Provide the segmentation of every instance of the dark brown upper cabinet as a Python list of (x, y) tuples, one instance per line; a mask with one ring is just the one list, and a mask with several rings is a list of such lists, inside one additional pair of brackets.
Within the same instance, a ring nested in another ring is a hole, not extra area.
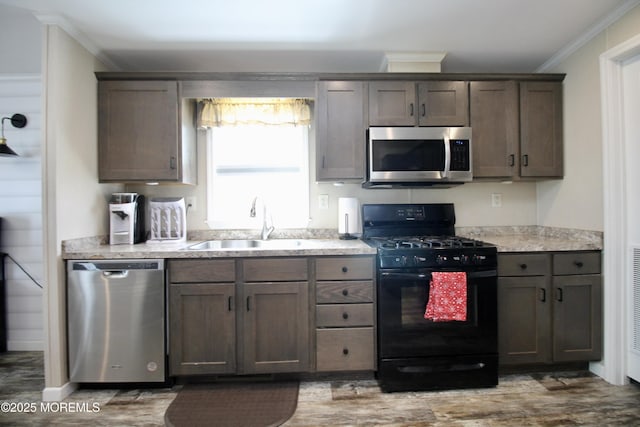
[(520, 176), (525, 177), (540, 177), (559, 178), (563, 176), (563, 141), (562, 84), (557, 82), (520, 82), (520, 117), (521, 139), (521, 157)]
[(464, 81), (427, 81), (423, 82), (397, 81), (377, 81), (369, 83), (369, 126), (465, 126), (469, 124), (468, 103), (468, 84)]
[(518, 83), (514, 81), (471, 81), (470, 86), (470, 116), (472, 131), (473, 155), (473, 169), (475, 178), (490, 178), (501, 177), (510, 178), (518, 174), (518, 163), (520, 146), (519, 141), (519, 106)]
[(359, 81), (322, 81), (317, 83), (317, 97), (316, 120), (317, 133), (316, 150), (316, 180), (321, 181), (350, 180), (360, 180), (364, 179), (367, 105), (366, 100), (366, 83)]
[(472, 128), (474, 178), (495, 178), (512, 180), (544, 178), (562, 178), (563, 174), (562, 105), (562, 82), (473, 81), (470, 84), (470, 124)]
[(162, 182), (196, 184), (195, 147), (195, 102), (187, 100), (180, 102), (178, 81), (119, 81), (100, 81), (98, 88), (98, 116), (99, 126), (98, 141), (99, 163), (99, 182)]

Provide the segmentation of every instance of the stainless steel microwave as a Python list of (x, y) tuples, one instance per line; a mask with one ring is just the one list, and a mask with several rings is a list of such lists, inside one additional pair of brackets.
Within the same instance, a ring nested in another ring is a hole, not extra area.
[(450, 186), (467, 182), (472, 180), (472, 133), (470, 127), (373, 127), (368, 130), (367, 145), (367, 176), (363, 187), (369, 188), (378, 187), (413, 187)]

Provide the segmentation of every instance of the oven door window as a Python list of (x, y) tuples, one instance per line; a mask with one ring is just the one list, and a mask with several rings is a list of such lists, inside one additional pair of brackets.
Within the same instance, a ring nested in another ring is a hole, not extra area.
[(381, 273), (378, 282), (378, 299), (379, 303), (378, 322), (380, 352), (382, 357), (415, 357), (454, 354), (461, 352), (468, 354), (477, 354), (491, 351), (495, 347), (497, 340), (497, 281), (495, 276), (477, 278), (470, 272), (467, 276), (467, 321), (445, 321), (435, 322), (424, 317), (429, 295), (430, 272), (395, 272), (387, 271)]
[(429, 140), (372, 140), (372, 157), (371, 161), (372, 171), (377, 172), (409, 172), (413, 171), (426, 172), (435, 172), (444, 171), (445, 167), (445, 149), (444, 140), (439, 139)]

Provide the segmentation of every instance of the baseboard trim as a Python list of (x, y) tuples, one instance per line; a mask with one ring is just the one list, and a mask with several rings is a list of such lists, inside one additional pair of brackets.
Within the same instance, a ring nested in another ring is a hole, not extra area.
[(42, 401), (61, 401), (63, 400), (77, 389), (77, 384), (69, 382), (60, 387), (45, 387), (42, 394)]

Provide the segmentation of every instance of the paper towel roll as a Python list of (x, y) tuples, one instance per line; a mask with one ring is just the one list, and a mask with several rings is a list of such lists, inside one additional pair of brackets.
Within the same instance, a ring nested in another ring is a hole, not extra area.
[(361, 228), (359, 202), (357, 198), (338, 198), (338, 231), (341, 238), (353, 238), (361, 236)]

